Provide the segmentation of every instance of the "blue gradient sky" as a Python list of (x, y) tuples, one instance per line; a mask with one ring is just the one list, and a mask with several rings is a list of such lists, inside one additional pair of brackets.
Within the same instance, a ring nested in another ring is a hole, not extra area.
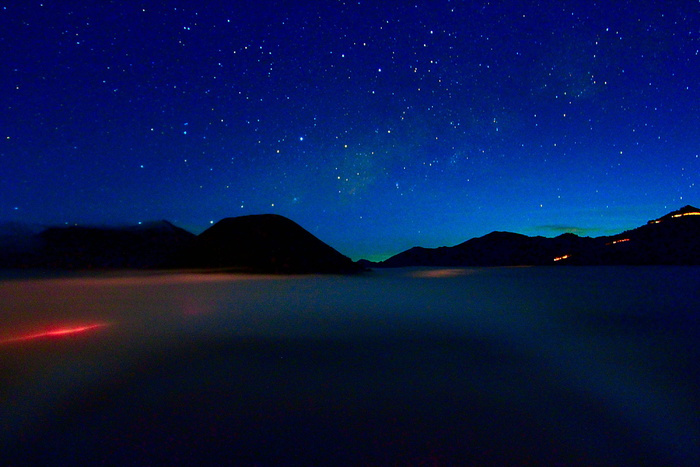
[(353, 259), (380, 259), (414, 246), (452, 245), (497, 229), (549, 237), (568, 231), (593, 237), (629, 229), (687, 204), (700, 204), (698, 177), (700, 167), (700, 4), (692, 1), (604, 2), (576, 1), (529, 2), (387, 1), (263, 1), (249, 2), (158, 2), (48, 1), (0, 2), (0, 220), (47, 224), (125, 224), (164, 219), (197, 233), (224, 217), (261, 213), (284, 214)]

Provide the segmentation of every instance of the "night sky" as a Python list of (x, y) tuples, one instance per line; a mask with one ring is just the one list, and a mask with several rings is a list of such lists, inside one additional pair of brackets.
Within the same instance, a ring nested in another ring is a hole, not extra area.
[(685, 205), (700, 203), (700, 7), (697, 0), (667, 1), (299, 1), (154, 2), (17, 0), (0, 3), (0, 221), (39, 224), (130, 224), (165, 219), (197, 234), (224, 217), (264, 213), (284, 214), (351, 258), (381, 259), (416, 245), (428, 247), (452, 245), (497, 229), (551, 237), (566, 232), (595, 236), (621, 232)]

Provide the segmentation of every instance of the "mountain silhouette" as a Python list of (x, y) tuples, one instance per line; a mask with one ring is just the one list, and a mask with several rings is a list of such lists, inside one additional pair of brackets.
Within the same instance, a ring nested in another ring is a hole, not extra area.
[(449, 247), (432, 248), (414, 247), (379, 263), (362, 260), (355, 263), (288, 218), (272, 214), (254, 215), (223, 219), (197, 236), (165, 221), (130, 227), (51, 227), (37, 233), (37, 227), (18, 224), (4, 224), (0, 226), (0, 268), (94, 269), (127, 268), (137, 269), (170, 268), (221, 269), (225, 270), (272, 273), (352, 273), (371, 267), (448, 266), (585, 265), (700, 265), (700, 208), (685, 206), (635, 229), (612, 236), (590, 238), (568, 233), (552, 238), (536, 237), (498, 231)]
[(386, 267), (428, 266), (501, 266), (524, 265), (546, 265), (552, 263), (552, 259), (568, 252), (578, 252), (593, 245), (594, 240), (587, 238), (582, 238), (570, 233), (563, 234), (555, 238), (535, 237), (529, 237), (521, 234), (496, 231), (481, 237), (472, 239), (452, 247), (429, 248), (415, 247), (392, 257), (378, 265)]
[(194, 235), (166, 221), (161, 221), (143, 225), (124, 227), (86, 227), (80, 226), (50, 227), (15, 245), (31, 245), (31, 248), (7, 247), (0, 262), (6, 267), (77, 269), (131, 268), (138, 269), (172, 266), (176, 257), (176, 253), (194, 240)]
[(553, 238), (533, 237), (507, 232), (493, 232), (451, 247), (427, 248), (415, 247), (398, 254), (380, 263), (364, 264), (371, 267), (448, 266), (508, 266), (531, 265), (647, 265), (659, 264), (678, 265), (700, 265), (700, 210), (692, 206), (687, 206), (651, 221), (645, 225), (617, 235), (591, 238), (568, 233)]
[(605, 237), (606, 241), (597, 243), (594, 248), (589, 249), (578, 254), (571, 254), (566, 258), (561, 260), (561, 264), (607, 265), (700, 265), (700, 210), (692, 206), (685, 206), (679, 210), (674, 211), (635, 229), (610, 237)]
[(0, 232), (0, 267), (11, 268), (84, 269), (121, 269), (186, 268), (275, 273), (344, 273), (361, 271), (362, 267), (323, 242), (294, 222), (282, 216), (267, 214), (224, 219), (197, 236), (165, 221), (129, 227), (94, 227), (72, 226), (51, 227), (34, 234), (16, 225), (9, 225)]
[(13, 267), (19, 265), (22, 259), (37, 249), (41, 245), (36, 235), (44, 229), (42, 227), (18, 222), (6, 222), (0, 224), (0, 267)]
[(350, 259), (331, 247), (291, 220), (282, 216), (270, 214), (226, 218), (220, 221), (199, 235), (183, 256), (181, 264), (188, 267), (237, 269), (258, 272), (283, 273), (344, 273), (357, 271), (362, 269)]

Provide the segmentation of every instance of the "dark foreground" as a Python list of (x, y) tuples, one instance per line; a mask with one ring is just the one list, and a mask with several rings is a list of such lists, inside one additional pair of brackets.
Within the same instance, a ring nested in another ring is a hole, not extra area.
[(699, 268), (532, 268), (383, 271), (364, 277), (245, 277), (184, 275), (13, 280), (0, 283), (3, 324), (0, 334), (0, 459), (8, 465), (75, 465), (312, 464), (545, 465), (696, 465), (700, 461), (698, 408), (700, 404)]

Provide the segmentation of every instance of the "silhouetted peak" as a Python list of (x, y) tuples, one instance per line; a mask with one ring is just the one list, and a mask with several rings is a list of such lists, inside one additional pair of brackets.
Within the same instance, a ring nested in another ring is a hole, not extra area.
[(272, 214), (261, 214), (227, 218), (218, 222), (198, 236), (193, 248), (189, 253), (187, 261), (190, 266), (198, 267), (243, 269), (264, 272), (302, 273), (311, 272), (347, 272), (360, 269), (350, 259), (344, 256), (293, 221), (283, 216)]
[(271, 228), (280, 227), (299, 229), (304, 229), (293, 221), (283, 216), (275, 214), (258, 214), (235, 217), (230, 217), (222, 219), (204, 232), (210, 232), (224, 229), (239, 228), (249, 228), (254, 226), (260, 228)]
[(134, 226), (130, 226), (129, 229), (136, 230), (149, 230), (170, 231), (179, 230), (179, 228), (173, 224), (166, 220), (158, 220), (160, 221), (143, 222), (138, 224)]
[(580, 238), (579, 236), (574, 233), (568, 232), (566, 232), (554, 238), (561, 239), (575, 239)]
[(33, 235), (44, 229), (37, 225), (13, 221), (9, 221), (7, 222), (0, 222), (0, 237), (13, 237), (28, 236)]
[(523, 239), (528, 237), (522, 234), (510, 232), (502, 231), (494, 231), (480, 238), (484, 239), (501, 241), (506, 240), (518, 240)]

